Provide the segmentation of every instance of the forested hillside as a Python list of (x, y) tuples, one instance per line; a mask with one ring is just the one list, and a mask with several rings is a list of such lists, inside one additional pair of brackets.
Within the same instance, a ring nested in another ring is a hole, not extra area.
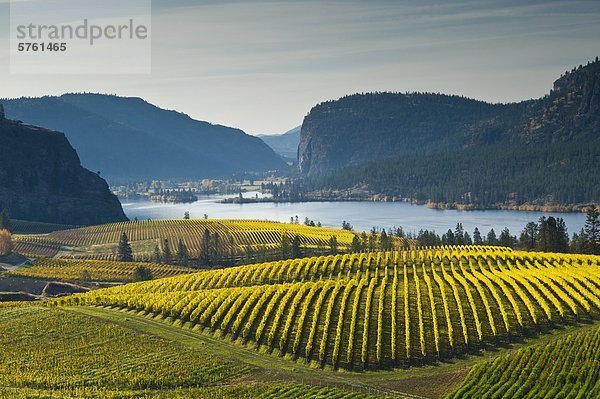
[(299, 166), (302, 173), (310, 178), (309, 187), (313, 189), (341, 189), (357, 186), (366, 187), (373, 192), (418, 200), (486, 206), (509, 203), (570, 204), (600, 201), (598, 186), (600, 143), (600, 61), (592, 62), (569, 71), (556, 81), (550, 94), (541, 99), (509, 104), (491, 104), (456, 96), (414, 93), (381, 93), (359, 94), (317, 105), (303, 121), (299, 151)]
[(58, 97), (24, 98), (4, 101), (7, 116), (16, 119), (64, 132), (79, 154), (84, 166), (111, 179), (149, 179), (198, 178), (227, 176), (236, 172), (260, 172), (283, 168), (287, 166), (264, 142), (237, 129), (195, 120), (184, 114), (159, 108), (139, 98), (128, 98), (97, 94), (69, 94)]

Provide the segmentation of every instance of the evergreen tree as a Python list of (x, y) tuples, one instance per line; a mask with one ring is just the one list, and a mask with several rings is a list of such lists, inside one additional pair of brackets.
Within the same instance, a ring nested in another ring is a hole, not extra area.
[(447, 233), (442, 236), (442, 244), (445, 245), (454, 245), (456, 244), (454, 232), (450, 229), (448, 229)]
[(198, 267), (202, 268), (206, 268), (210, 266), (211, 253), (211, 236), (210, 231), (206, 228), (204, 231), (202, 239), (200, 245), (200, 249), (198, 259)]
[(457, 223), (454, 234), (454, 240), (456, 245), (463, 245), (464, 243), (464, 231), (462, 223)]
[(548, 217), (540, 217), (538, 224), (537, 249), (544, 252), (566, 252), (568, 249), (568, 236), (566, 226), (562, 218), (557, 219), (552, 216)]
[(435, 231), (424, 230), (420, 230), (417, 236), (417, 240), (421, 246), (436, 246), (440, 245), (442, 241), (441, 240), (439, 236), (435, 233)]
[(593, 204), (588, 210), (586, 216), (586, 220), (584, 229), (588, 243), (588, 252), (596, 255), (600, 254), (600, 212), (597, 206)]
[(344, 220), (342, 223), (342, 228), (343, 230), (352, 231), (353, 229), (352, 225)]
[(351, 245), (351, 252), (356, 253), (358, 253), (362, 252), (362, 247), (361, 240), (359, 236), (355, 234), (352, 240)]
[(473, 243), (473, 242), (468, 232), (464, 232), (464, 234), (463, 241), (465, 245), (472, 245)]
[(300, 239), (298, 235), (294, 235), (294, 236), (291, 242), (291, 257), (294, 259), (301, 257), (301, 250)]
[(12, 222), (9, 214), (8, 209), (4, 208), (0, 214), (0, 230), (6, 230), (12, 233), (13, 229)]
[(482, 245), (484, 242), (482, 238), (481, 234), (478, 228), (476, 226), (473, 232), (473, 244), (476, 245)]
[(361, 234), (361, 245), (362, 251), (367, 251), (369, 247), (369, 238), (366, 232), (363, 231)]
[(246, 263), (252, 263), (252, 262), (254, 258), (254, 251), (251, 245), (247, 245), (245, 248), (245, 255)]
[(162, 255), (160, 249), (160, 248), (157, 244), (154, 249), (154, 253), (153, 258), (154, 262), (159, 263), (163, 262), (162, 261)]
[(163, 262), (166, 264), (171, 264), (173, 260), (171, 251), (168, 239), (164, 239), (162, 253), (163, 251)]
[(493, 228), (488, 232), (486, 239), (486, 244), (491, 246), (495, 246), (499, 245), (499, 241), (498, 240), (495, 232)]
[(281, 259), (287, 259), (290, 257), (291, 253), (291, 241), (288, 236), (286, 232), (284, 232), (281, 237), (280, 246), (280, 253)]
[(189, 255), (187, 247), (184, 242), (180, 239), (178, 243), (177, 258), (178, 264), (182, 266), (187, 267), (189, 262)]
[(557, 218), (557, 238), (556, 247), (554, 248), (555, 252), (569, 252), (569, 238), (566, 224), (563, 218)]
[(147, 267), (143, 266), (139, 266), (133, 271), (132, 276), (132, 280), (135, 282), (151, 280), (153, 278), (151, 270)]
[(515, 246), (516, 242), (516, 237), (513, 236), (512, 237), (508, 228), (504, 228), (501, 233), (499, 239), (499, 245), (501, 246), (513, 248)]
[(189, 220), (190, 219), (190, 215), (189, 211), (185, 211), (184, 214), (184, 218), (185, 220)]
[(537, 244), (538, 229), (538, 225), (534, 222), (528, 222), (521, 233), (519, 240), (519, 248), (527, 250), (532, 250), (536, 248)]
[(393, 245), (392, 242), (385, 229), (383, 229), (379, 237), (379, 246), (382, 251), (389, 251), (391, 250)]
[(132, 249), (129, 242), (127, 234), (123, 231), (122, 233), (118, 247), (118, 261), (125, 262), (131, 262), (134, 260), (133, 257)]
[(590, 247), (589, 245), (589, 241), (587, 240), (587, 236), (583, 228), (582, 228), (579, 234), (574, 233), (572, 238), (570, 242), (569, 248), (570, 252), (575, 253), (581, 254), (588, 253)]
[(331, 255), (335, 255), (338, 254), (338, 244), (336, 236), (332, 236), (329, 241), (329, 247), (330, 253)]
[(222, 261), (223, 254), (223, 250), (220, 236), (216, 231), (212, 236), (212, 245), (211, 252), (212, 254), (211, 259), (211, 263), (213, 266), (217, 264), (221, 261)]

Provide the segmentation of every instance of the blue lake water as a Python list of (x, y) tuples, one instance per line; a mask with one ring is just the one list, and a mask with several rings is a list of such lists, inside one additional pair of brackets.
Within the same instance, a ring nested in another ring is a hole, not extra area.
[(437, 210), (401, 202), (328, 202), (282, 203), (228, 204), (219, 203), (225, 196), (202, 196), (197, 202), (190, 204), (166, 204), (147, 201), (123, 201), (123, 208), (129, 219), (160, 219), (183, 218), (185, 212), (189, 210), (191, 218), (203, 218), (204, 214), (216, 219), (253, 219), (289, 222), (291, 217), (298, 217), (302, 223), (306, 217), (316, 222), (320, 221), (324, 226), (340, 228), (343, 220), (350, 222), (356, 231), (367, 231), (375, 226), (385, 228), (401, 226), (408, 232), (416, 232), (421, 229), (435, 230), (439, 234), (455, 227), (459, 221), (470, 234), (476, 226), (484, 235), (493, 227), (498, 235), (503, 228), (508, 227), (512, 234), (518, 235), (528, 221), (536, 221), (542, 216), (562, 217), (567, 224), (569, 235), (580, 230), (583, 226), (586, 216), (582, 213), (555, 213), (495, 210), (473, 211)]

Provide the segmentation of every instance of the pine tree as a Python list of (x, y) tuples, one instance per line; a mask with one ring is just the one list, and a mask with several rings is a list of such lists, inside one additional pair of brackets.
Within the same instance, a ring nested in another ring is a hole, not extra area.
[(189, 256), (187, 247), (184, 242), (180, 239), (178, 243), (177, 258), (178, 264), (187, 268), (189, 260)]
[(501, 233), (499, 239), (499, 244), (500, 246), (509, 247), (511, 248), (515, 246), (516, 242), (516, 238), (512, 236), (511, 236), (510, 232), (508, 228), (504, 228)]
[(0, 214), (0, 230), (6, 230), (10, 232), (14, 231), (13, 230), (12, 221), (11, 221), (9, 213), (7, 209), (5, 207)]
[(164, 239), (163, 244), (163, 262), (166, 264), (171, 264), (173, 260), (171, 251), (168, 239)]
[(206, 228), (203, 235), (200, 247), (200, 250), (198, 258), (198, 267), (205, 268), (210, 266), (211, 252), (211, 236), (210, 231)]
[(464, 234), (463, 241), (465, 245), (472, 245), (473, 243), (473, 242), (468, 232), (464, 232)]
[(336, 236), (332, 236), (329, 241), (330, 254), (332, 255), (336, 255), (338, 252), (338, 244)]
[(291, 242), (286, 232), (284, 232), (281, 237), (280, 246), (280, 253), (281, 259), (287, 259), (290, 257), (291, 253)]
[(118, 247), (118, 261), (125, 262), (133, 262), (133, 254), (132, 249), (129, 242), (127, 234), (123, 231), (122, 233)]
[(495, 246), (499, 245), (499, 241), (498, 240), (495, 232), (493, 228), (488, 232), (486, 239), (486, 244), (491, 246)]
[(521, 233), (519, 240), (519, 245), (521, 249), (532, 250), (536, 248), (537, 244), (538, 229), (538, 225), (534, 222), (528, 222)]
[(300, 239), (298, 235), (295, 235), (292, 240), (291, 245), (291, 257), (295, 259), (301, 257)]
[(387, 251), (391, 250), (392, 244), (390, 239), (385, 229), (383, 229), (379, 237), (379, 246), (382, 251)]
[(147, 267), (143, 266), (139, 266), (133, 271), (132, 276), (132, 280), (135, 282), (151, 280), (153, 278), (151, 270)]
[(215, 265), (221, 261), (223, 253), (222, 248), (221, 240), (219, 235), (217, 232), (213, 233), (211, 243), (212, 241), (211, 250), (211, 265)]
[(588, 210), (586, 216), (586, 220), (584, 229), (588, 243), (588, 249), (589, 253), (598, 255), (600, 252), (600, 212), (597, 206), (593, 204)]
[(589, 246), (589, 241), (587, 240), (587, 236), (583, 228), (582, 228), (579, 234), (578, 233), (574, 233), (572, 238), (570, 242), (569, 248), (570, 252), (575, 253), (583, 254), (588, 252), (590, 247)]
[(478, 228), (476, 226), (473, 232), (473, 244), (476, 245), (481, 245), (483, 244), (483, 240), (480, 232)]
[(159, 263), (163, 262), (162, 261), (162, 255), (160, 249), (160, 248), (157, 244), (154, 249), (154, 253), (153, 258), (154, 262)]
[(455, 245), (456, 243), (456, 241), (454, 233), (451, 229), (448, 229), (447, 233), (442, 236), (442, 244), (445, 245)]
[(457, 223), (454, 234), (455, 245), (461, 245), (465, 244), (464, 239), (464, 229), (462, 223)]
[(362, 252), (362, 247), (361, 240), (359, 236), (355, 234), (352, 240), (351, 247), (351, 252), (355, 253), (359, 253)]

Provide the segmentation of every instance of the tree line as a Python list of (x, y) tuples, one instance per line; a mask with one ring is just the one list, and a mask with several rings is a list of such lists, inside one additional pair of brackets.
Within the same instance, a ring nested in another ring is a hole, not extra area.
[(434, 231), (424, 230), (419, 231), (414, 237), (422, 246), (453, 245), (481, 245), (504, 246), (522, 250), (548, 252), (567, 252), (600, 255), (600, 212), (597, 206), (592, 206), (587, 210), (585, 225), (579, 232), (574, 234), (569, 238), (566, 225), (562, 218), (548, 217), (542, 217), (536, 222), (530, 222), (525, 225), (519, 236), (512, 235), (508, 228), (503, 229), (498, 236), (492, 228), (484, 237), (478, 228), (474, 229), (472, 236), (464, 230), (462, 224), (458, 223), (454, 230), (450, 229), (440, 237)]

